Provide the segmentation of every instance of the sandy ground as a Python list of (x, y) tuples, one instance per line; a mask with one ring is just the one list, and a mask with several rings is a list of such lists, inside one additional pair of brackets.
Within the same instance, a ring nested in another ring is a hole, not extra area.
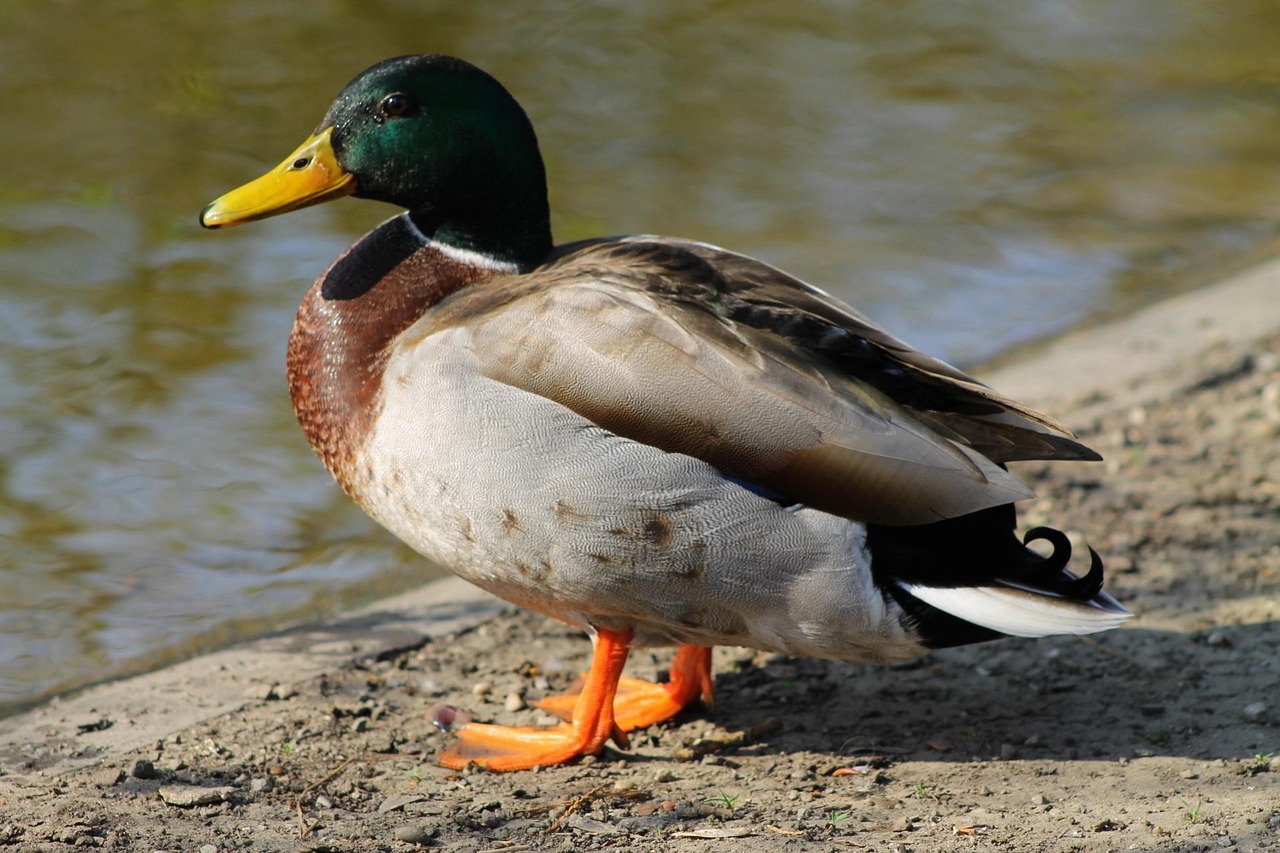
[[(1098, 337), (1078, 336), (995, 377), (996, 384), (1051, 408), (1108, 458), (1102, 465), (1028, 465), (1020, 469), (1043, 496), (1024, 511), (1024, 526), (1050, 522), (1090, 541), (1108, 560), (1108, 588), (1139, 615), (1128, 628), (1097, 637), (1003, 642), (947, 651), (908, 665), (865, 667), (716, 649), (717, 703), (635, 737), (632, 749), (562, 768), (504, 775), (448, 772), (430, 763), (443, 738), (430, 724), (432, 706), (454, 704), (482, 720), (525, 724), (545, 721), (525, 701), (563, 689), (585, 664), (589, 645), (579, 634), (541, 617), (502, 610), (455, 583), (321, 625), (289, 632), (145, 677), (92, 690), (0, 724), (0, 848), (59, 851), (75, 847), (147, 851), (404, 851), (427, 847), (464, 851), (941, 851), (1280, 850), (1280, 322), (1257, 328), (1267, 294), (1280, 303), (1280, 272), (1235, 296), (1237, 316), (1204, 317), (1232, 300), (1230, 291), (1206, 291), (1176, 305), (1193, 330), (1181, 339), (1143, 314)], [(630, 672), (652, 678), (669, 658), (662, 652), (634, 655)], [(1167, 348), (1143, 370), (1131, 370), (1143, 334)], [(1079, 361), (1070, 348), (1103, 358), (1093, 372), (1042, 374)]]

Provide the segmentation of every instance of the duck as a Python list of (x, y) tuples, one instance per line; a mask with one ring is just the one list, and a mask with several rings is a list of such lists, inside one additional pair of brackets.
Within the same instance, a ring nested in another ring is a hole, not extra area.
[[(298, 420), (311, 446), (355, 504), (420, 554), (498, 597), (584, 630), (594, 644), (589, 670), (573, 690), (537, 703), (563, 721), (553, 726), (515, 727), (464, 721), (442, 712), (434, 721), (451, 736), (439, 763), (507, 771), (564, 764), (628, 742), (628, 733), (669, 720), (692, 703), (713, 701), (712, 648), (724, 645), (846, 662), (890, 663), (997, 638), (1087, 634), (1117, 628), (1132, 614), (1103, 589), (1103, 561), (1091, 547), (1087, 570), (1073, 572), (1071, 542), (1060, 530), (1041, 526), (1018, 536), (1015, 504), (1034, 495), (1007, 467), (1022, 460), (1096, 461), (1101, 458), (1061, 424), (895, 338), (842, 301), (758, 259), (698, 241), (654, 235), (616, 236), (553, 244), (545, 168), (532, 124), (513, 96), (494, 77), (458, 57), (417, 55), (387, 59), (358, 74), (337, 96), (313, 134), (275, 168), (204, 207), (199, 222), (217, 230), (351, 195), (402, 209), (343, 252), (311, 285), (296, 316), (287, 351), (288, 387)], [(656, 684), (623, 675), (629, 651), (641, 647), (675, 647), (667, 680)]]

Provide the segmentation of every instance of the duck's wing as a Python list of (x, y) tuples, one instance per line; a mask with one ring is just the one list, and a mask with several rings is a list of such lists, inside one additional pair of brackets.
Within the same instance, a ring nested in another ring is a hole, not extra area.
[(530, 275), (455, 294), (417, 324), (400, 346), (447, 328), (466, 332), (448, 337), (473, 351), (478, 370), (488, 377), (556, 401), (618, 435), (702, 459), (727, 475), (797, 502), (859, 520), (882, 524), (923, 524), (1028, 497), (1033, 493), (1000, 466), (1013, 458), (1097, 458), (1054, 422), (1002, 397), (957, 370), (906, 346), (830, 297), (761, 262), (698, 243), (635, 236), (570, 246)]

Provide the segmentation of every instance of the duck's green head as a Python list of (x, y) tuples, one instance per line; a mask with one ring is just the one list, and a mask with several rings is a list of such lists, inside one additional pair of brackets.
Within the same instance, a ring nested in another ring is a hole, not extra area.
[(545, 172), (532, 127), (522, 108), (494, 78), (464, 61), (444, 56), (420, 55), (384, 60), (360, 74), (340, 94), (313, 135), (271, 172), (213, 201), (201, 214), (202, 226), (213, 228), (239, 224), (348, 195), (384, 201), (409, 209), (420, 228), (437, 240), (526, 266), (538, 262), (551, 248)]

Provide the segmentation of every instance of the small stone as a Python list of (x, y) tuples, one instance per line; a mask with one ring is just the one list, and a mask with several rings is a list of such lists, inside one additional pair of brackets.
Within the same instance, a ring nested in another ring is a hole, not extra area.
[(199, 849), (199, 853), (218, 853), (218, 847), (213, 844), (204, 844)]
[(612, 786), (612, 792), (621, 794), (623, 793), (627, 793), (635, 789), (635, 781), (628, 779), (617, 779)]
[(1036, 794), (1031, 797), (1031, 804), (1040, 806), (1048, 805), (1050, 801), (1048, 799), (1044, 794), (1040, 793), (1041, 794)]
[(124, 771), (118, 768), (103, 768), (94, 773), (92, 777), (92, 783), (98, 787), (105, 788), (112, 787), (120, 783), (126, 777)]
[(393, 836), (397, 841), (424, 846), (431, 845), (438, 831), (433, 827), (426, 827), (414, 825), (396, 827), (393, 831)]
[(1207, 646), (1220, 648), (1233, 646), (1227, 633), (1221, 629), (1215, 629), (1209, 632), (1205, 640)]
[(257, 683), (249, 685), (243, 692), (244, 698), (262, 701), (266, 701), (275, 698), (276, 684), (267, 684)]
[(353, 733), (362, 733), (368, 730), (369, 720), (365, 717), (356, 717), (350, 725), (350, 731)]
[(662, 769), (655, 772), (653, 778), (653, 782), (656, 784), (662, 784), (672, 782), (677, 778), (675, 776), (670, 770)]
[(622, 834), (622, 830), (618, 827), (584, 815), (576, 814), (569, 820), (569, 826), (575, 830), (593, 835), (606, 836), (613, 836)]
[(131, 775), (135, 778), (145, 780), (154, 779), (157, 774), (155, 767), (152, 761), (143, 759), (135, 762), (131, 770)]
[(474, 697), (478, 699), (484, 699), (492, 693), (493, 687), (492, 683), (487, 681), (481, 681), (474, 684), (471, 690)]
[(379, 813), (385, 813), (401, 809), (410, 804), (428, 800), (426, 796), (419, 794), (411, 794), (390, 797), (382, 802), (377, 809)]
[(1243, 715), (1246, 720), (1250, 722), (1260, 722), (1267, 716), (1268, 706), (1265, 702), (1258, 701), (1246, 705), (1243, 710)]
[(316, 807), (322, 809), (329, 809), (333, 807), (333, 801), (326, 795), (320, 794), (322, 795), (317, 796), (315, 802)]
[(249, 789), (251, 793), (258, 794), (269, 792), (274, 788), (274, 780), (269, 777), (256, 777), (250, 780)]
[(1199, 775), (1196, 771), (1188, 769), (1180, 772), (1179, 777), (1186, 780), (1191, 780), (1198, 779)]
[(221, 803), (235, 790), (229, 786), (222, 786), (209, 788), (193, 785), (165, 785), (160, 788), (159, 794), (162, 800), (170, 805), (186, 808)]
[(506, 695), (504, 702), (503, 708), (510, 712), (517, 712), (525, 709), (527, 705), (523, 697), (519, 693), (513, 692)]
[(1027, 747), (1034, 747), (1040, 745), (1041, 740), (1038, 734), (1032, 734), (1025, 739), (1023, 745)]
[(1015, 759), (1018, 755), (1017, 747), (1008, 743), (1002, 743), (1000, 747), (999, 754), (1000, 760), (1008, 760)]

